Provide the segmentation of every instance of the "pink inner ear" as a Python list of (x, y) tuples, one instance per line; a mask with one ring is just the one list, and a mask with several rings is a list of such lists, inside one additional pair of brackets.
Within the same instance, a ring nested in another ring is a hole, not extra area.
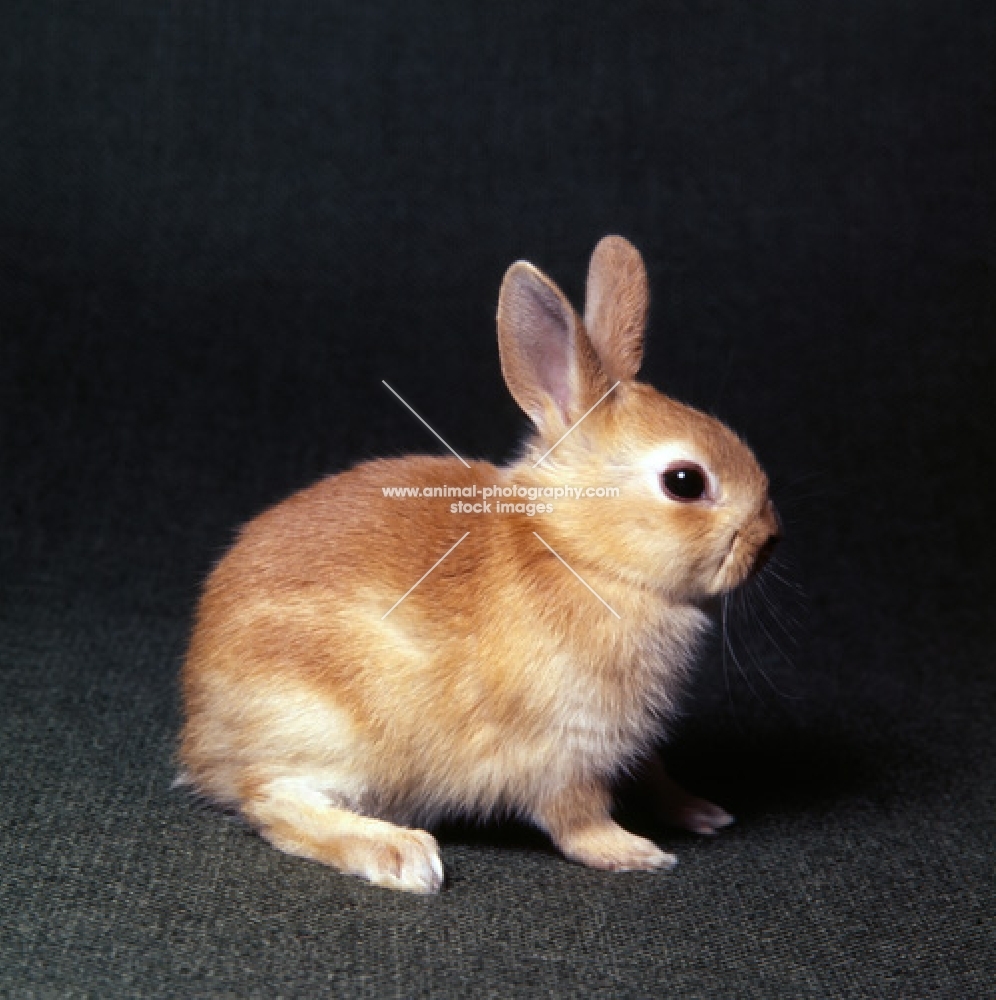
[(554, 291), (541, 282), (530, 282), (528, 286), (516, 289), (516, 301), (513, 307), (517, 315), (517, 327), (520, 332), (520, 343), (535, 381), (535, 387), (554, 403), (565, 422), (569, 420), (573, 399), (572, 376), (574, 345), (574, 319)]

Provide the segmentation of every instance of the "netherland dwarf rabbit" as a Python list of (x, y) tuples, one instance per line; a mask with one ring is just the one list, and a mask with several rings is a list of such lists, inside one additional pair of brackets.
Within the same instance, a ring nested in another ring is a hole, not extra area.
[[(207, 580), (182, 674), (181, 781), (220, 805), (237, 810), (272, 846), (393, 888), (434, 893), (444, 880), (437, 842), (424, 828), (447, 816), (516, 815), (542, 828), (565, 857), (597, 869), (620, 870), (669, 868), (676, 859), (612, 820), (613, 788), (620, 777), (642, 769), (665, 821), (708, 834), (733, 821), (723, 810), (683, 791), (669, 779), (652, 750), (679, 698), (707, 619), (703, 600), (736, 587), (764, 561), (780, 532), (765, 476), (748, 447), (721, 423), (634, 380), (642, 360), (649, 283), (641, 256), (628, 241), (613, 235), (601, 240), (591, 257), (583, 321), (551, 280), (527, 262), (512, 264), (501, 285), (497, 321), (501, 366), (509, 391), (536, 427), (517, 460), (506, 467), (425, 455), (367, 462), (295, 494), (249, 523)], [(566, 485), (593, 495), (537, 504), (531, 516), (520, 501), (501, 512), (456, 514), (450, 498), (386, 498), (383, 487), (491, 487), (537, 489)], [(605, 486), (618, 488), (618, 496), (593, 497)]]

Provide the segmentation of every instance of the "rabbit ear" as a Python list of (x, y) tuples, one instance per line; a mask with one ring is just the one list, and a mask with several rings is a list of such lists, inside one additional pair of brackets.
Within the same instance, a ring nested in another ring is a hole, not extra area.
[(609, 385), (579, 318), (559, 288), (530, 263), (518, 261), (506, 272), (499, 296), (497, 323), (502, 372), (512, 396), (542, 433), (566, 428), (603, 394)]
[(605, 371), (612, 380), (626, 380), (634, 378), (642, 364), (644, 336), (649, 306), (649, 283), (642, 257), (635, 247), (622, 237), (609, 235), (600, 240), (592, 255), (588, 272), (584, 321), (590, 338)]

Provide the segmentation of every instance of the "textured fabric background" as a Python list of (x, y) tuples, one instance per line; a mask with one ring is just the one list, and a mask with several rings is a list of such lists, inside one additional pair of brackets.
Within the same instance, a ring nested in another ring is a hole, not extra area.
[[(995, 994), (993, 859), (996, 754), (992, 560), (996, 189), (996, 18), (988, 1), (502, 3), (14, 2), (0, 9), (0, 994), (16, 997), (82, 996), (385, 997), (979, 997)], [(170, 790), (177, 719), (175, 680), (199, 583), (240, 522), (310, 480), (371, 455), (440, 449), (381, 385), (385, 378), (461, 451), (501, 461), (525, 426), (501, 382), (492, 327), (498, 284), (512, 259), (531, 258), (579, 301), (587, 256), (602, 233), (628, 234), (648, 259), (654, 300), (646, 377), (742, 430), (769, 468), (789, 529), (771, 599), (735, 613), (726, 656), (714, 641), (668, 759), (683, 782), (732, 809), (739, 824), (712, 841), (652, 830), (681, 860), (673, 874), (599, 875), (564, 862), (530, 829), (443, 830), (448, 887), (437, 899), (395, 895), (279, 854), (237, 825)]]

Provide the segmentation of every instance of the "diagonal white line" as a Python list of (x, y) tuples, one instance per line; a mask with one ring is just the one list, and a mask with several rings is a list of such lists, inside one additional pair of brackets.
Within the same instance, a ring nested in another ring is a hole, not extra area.
[(621, 620), (621, 616), (602, 598), (598, 594), (545, 540), (534, 531), (533, 533), (552, 554), (611, 612), (611, 613)]
[(386, 381), (382, 380), (382, 384), (425, 426), (465, 467), (470, 468), (469, 464), (415, 411)]
[(588, 411), (571, 426), (534, 464), (532, 468), (535, 468), (546, 459), (549, 454), (571, 433), (579, 426), (581, 422), (611, 394), (620, 383), (618, 380), (597, 402), (590, 407)]
[(469, 530), (441, 557), (382, 617), (381, 622), (420, 585), (455, 549), (469, 534)]

